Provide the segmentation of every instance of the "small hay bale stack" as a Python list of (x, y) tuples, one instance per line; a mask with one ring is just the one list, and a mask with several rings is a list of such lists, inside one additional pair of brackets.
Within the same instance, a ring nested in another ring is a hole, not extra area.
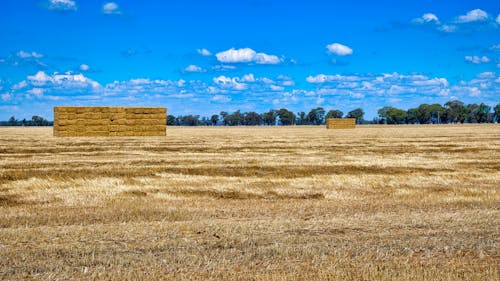
[(328, 118), (326, 121), (326, 128), (329, 129), (354, 129), (356, 124), (356, 119), (354, 118)]
[(96, 136), (166, 136), (166, 108), (156, 107), (81, 107), (64, 106), (60, 107), (54, 107), (54, 120), (53, 135), (59, 137)]

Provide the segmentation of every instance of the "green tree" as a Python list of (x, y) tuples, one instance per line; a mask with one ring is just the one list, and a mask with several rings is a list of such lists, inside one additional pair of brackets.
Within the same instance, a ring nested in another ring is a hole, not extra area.
[(465, 105), (464, 107), (464, 103), (458, 100), (453, 100), (446, 102), (444, 105), (446, 112), (446, 119), (447, 123), (456, 123), (458, 122), (462, 123), (466, 120), (467, 116), (467, 111)]
[(279, 118), (279, 122), (283, 125), (291, 125), (295, 124), (296, 117), (294, 113), (284, 108), (283, 108), (279, 110), (278, 110), (277, 114)]
[(166, 122), (167, 122), (166, 124), (170, 126), (176, 125), (176, 117), (172, 115), (168, 115), (167, 118)]
[(321, 107), (317, 107), (319, 108), (310, 109), (312, 110), (308, 113), (307, 118), (308, 123), (314, 125), (319, 125), (324, 123), (325, 110)]
[(402, 124), (406, 122), (407, 116), (407, 112), (404, 110), (398, 109), (390, 106), (386, 106), (378, 110), (378, 113), (381, 118), (388, 124)]
[(340, 110), (330, 110), (326, 115), (325, 119), (332, 118), (342, 118), (343, 114), (344, 113)]
[(306, 113), (302, 111), (297, 113), (297, 120), (296, 124), (299, 125), (306, 125), (308, 124), (306, 114)]
[(490, 113), (491, 109), (491, 107), (483, 103), (481, 103), (478, 108), (477, 111), (477, 119), (478, 123), (484, 123), (488, 122), (488, 117)]
[(261, 125), (262, 123), (262, 119), (261, 115), (255, 112), (246, 112), (244, 115), (244, 125), (255, 126)]
[(466, 107), (466, 122), (469, 123), (478, 123), (478, 115), (479, 105), (475, 104), (468, 104)]
[(418, 122), (418, 109), (416, 108), (409, 108), (407, 112), (407, 123), (410, 124), (414, 124)]
[(198, 126), (199, 124), (199, 115), (185, 115), (187, 116), (182, 116), (180, 122), (182, 126)]
[(269, 110), (268, 112), (264, 113), (263, 112), (262, 118), (265, 125), (275, 125), (276, 123), (277, 114), (276, 110)]
[(32, 116), (32, 122), (34, 126), (46, 126), (48, 125), (48, 121), (42, 117), (38, 116), (34, 115), (36, 116)]
[(11, 126), (15, 126), (18, 122), (18, 120), (13, 116), (11, 116), (8, 121), (8, 124)]
[(210, 120), (213, 126), (217, 125), (217, 123), (219, 119), (219, 115), (215, 114), (211, 116)]
[(221, 120), (222, 120), (224, 125), (227, 125), (226, 120), (226, 118), (228, 114), (228, 112), (222, 111), (220, 112)]
[(496, 105), (493, 110), (494, 110), (494, 115), (496, 122), (500, 122), (500, 103)]
[(356, 120), (356, 124), (361, 124), (363, 121), (364, 112), (361, 108), (357, 108), (347, 113), (346, 117), (349, 118), (355, 118)]
[(238, 110), (230, 114), (226, 115), (224, 118), (224, 123), (227, 125), (232, 126), (236, 126), (243, 125), (244, 121), (244, 117), (240, 110)]

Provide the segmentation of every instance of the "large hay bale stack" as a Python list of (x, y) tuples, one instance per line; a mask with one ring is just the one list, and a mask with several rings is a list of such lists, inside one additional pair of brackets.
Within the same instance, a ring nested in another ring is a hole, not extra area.
[(356, 119), (354, 118), (328, 118), (326, 121), (326, 128), (329, 129), (354, 129), (356, 124)]
[(92, 136), (166, 136), (166, 108), (156, 107), (82, 107), (62, 106), (60, 107), (54, 107), (54, 123), (53, 132), (54, 136), (63, 137)]

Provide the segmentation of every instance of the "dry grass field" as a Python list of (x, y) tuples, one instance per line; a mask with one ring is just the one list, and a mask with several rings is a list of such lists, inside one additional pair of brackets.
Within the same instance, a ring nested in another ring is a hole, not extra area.
[(54, 138), (51, 128), (0, 128), (0, 279), (15, 280), (35, 279), (44, 280), (79, 279), (104, 280), (192, 279), (235, 280), (500, 280), (500, 125), (368, 126), (350, 130), (327, 130), (323, 127), (168, 128), (167, 137), (133, 138)]

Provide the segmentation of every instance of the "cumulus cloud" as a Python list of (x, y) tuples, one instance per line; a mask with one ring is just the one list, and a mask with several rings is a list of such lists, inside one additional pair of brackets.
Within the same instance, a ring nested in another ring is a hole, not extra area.
[(209, 56), (213, 54), (208, 50), (204, 48), (200, 49), (197, 49), (197, 53), (203, 56)]
[(221, 102), (227, 102), (231, 101), (231, 98), (227, 96), (221, 95), (216, 95), (212, 97), (213, 102), (214, 101)]
[(465, 61), (475, 64), (487, 63), (491, 61), (490, 60), (488, 57), (484, 56), (481, 57), (477, 56), (465, 56)]
[(96, 89), (100, 87), (99, 83), (93, 80), (86, 77), (82, 74), (72, 74), (69, 72), (62, 74), (55, 73), (51, 75), (46, 74), (44, 71), (39, 71), (34, 75), (26, 77), (28, 84), (35, 86), (48, 86), (62, 88), (71, 88), (92, 89)]
[(77, 6), (75, 1), (71, 0), (49, 0), (49, 3), (48, 8), (52, 10), (65, 11), (77, 10)]
[(461, 15), (457, 17), (456, 22), (459, 23), (467, 23), (471, 22), (484, 21), (488, 19), (488, 14), (484, 11), (480, 9), (475, 9), (468, 12), (464, 15)]
[(3, 101), (7, 101), (12, 99), (12, 95), (9, 93), (3, 93), (5, 94), (1, 94), (0, 97), (2, 100)]
[(201, 67), (196, 65), (190, 65), (185, 68), (184, 69), (185, 72), (202, 72), (206, 71)]
[(327, 50), (328, 48), (328, 53), (337, 55), (342, 56), (351, 55), (353, 52), (353, 50), (349, 47), (345, 45), (338, 43), (333, 43), (326, 46)]
[(249, 74), (247, 74), (242, 77), (241, 81), (244, 82), (248, 82), (252, 83), (255, 82), (255, 78), (253, 74), (251, 73)]
[(90, 68), (91, 67), (86, 64), (81, 64), (79, 67), (80, 70), (83, 71), (88, 71)]
[(103, 13), (106, 14), (110, 15), (115, 14), (115, 15), (122, 14), (122, 12), (119, 7), (115, 2), (108, 2), (103, 5), (102, 10)]
[(432, 13), (425, 13), (420, 17), (413, 20), (414, 23), (423, 24), (427, 23), (440, 24), (439, 18), (434, 14)]
[(438, 29), (438, 30), (448, 33), (452, 33), (457, 31), (457, 26), (455, 25), (443, 24), (445, 25), (441, 25)]
[(278, 64), (282, 61), (278, 57), (274, 55), (270, 55), (263, 53), (258, 53), (250, 48), (245, 48), (237, 49), (231, 48), (231, 49), (217, 53), (216, 57), (219, 62), (226, 63), (247, 63), (254, 62), (258, 64)]
[(213, 82), (219, 86), (223, 88), (228, 88), (239, 91), (247, 89), (247, 85), (245, 83), (241, 83), (239, 78), (237, 77), (232, 77), (234, 78), (223, 76), (225, 75), (221, 75), (221, 76), (213, 78)]
[(34, 58), (39, 59), (37, 58), (42, 58), (43, 56), (42, 54), (35, 52), (26, 52), (22, 50), (20, 50), (20, 51), (16, 53), (17, 57), (24, 59)]
[(496, 18), (496, 23), (500, 25), (500, 13)]

